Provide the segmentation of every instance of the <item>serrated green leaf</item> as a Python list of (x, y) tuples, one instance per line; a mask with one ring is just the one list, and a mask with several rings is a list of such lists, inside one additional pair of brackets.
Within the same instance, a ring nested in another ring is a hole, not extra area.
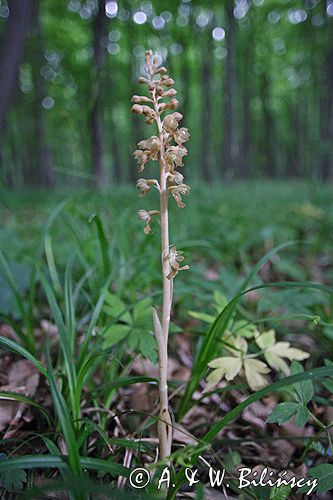
[(320, 494), (333, 489), (333, 464), (321, 464), (309, 470), (308, 473), (309, 476), (318, 479), (318, 484), (317, 493)]
[(104, 348), (108, 348), (116, 344), (126, 338), (129, 333), (131, 329), (131, 327), (126, 325), (120, 324), (115, 324), (113, 325), (112, 325), (105, 331), (104, 336), (105, 339), (103, 345)]
[(134, 306), (133, 313), (133, 318), (135, 325), (147, 325), (147, 321), (150, 325), (152, 321), (152, 302), (150, 298), (146, 298), (142, 300), (141, 300)]
[(295, 422), (296, 426), (301, 427), (303, 427), (307, 422), (310, 416), (310, 413), (308, 409), (305, 405), (299, 405), (295, 415)]
[[(311, 401), (314, 395), (314, 389), (313, 384), (311, 380), (306, 380), (296, 384), (293, 386), (295, 390), (299, 402), (305, 405)], [(304, 372), (303, 366), (299, 362), (294, 360), (291, 365), (291, 374), (293, 375)]]
[(272, 500), (287, 500), (292, 489), (290, 485), (282, 485), (278, 487), (276, 485), (272, 488), (269, 499)]
[(132, 318), (130, 312), (126, 309), (128, 309), (125, 303), (118, 297), (114, 294), (107, 292), (105, 299), (103, 310), (107, 314), (112, 318), (117, 318), (117, 320), (130, 324), (132, 323)]
[(296, 413), (300, 403), (290, 402), (284, 402), (279, 404), (278, 404), (267, 418), (266, 421), (268, 423), (278, 423), (280, 426), (290, 420)]
[(139, 342), (140, 332), (137, 330), (132, 330), (128, 337), (128, 345), (130, 349), (130, 350), (134, 351), (137, 347)]
[(148, 333), (144, 332), (142, 332), (139, 338), (139, 347), (141, 354), (145, 357), (149, 359), (154, 363), (158, 362), (157, 361), (157, 347), (156, 343), (155, 338), (154, 336)]

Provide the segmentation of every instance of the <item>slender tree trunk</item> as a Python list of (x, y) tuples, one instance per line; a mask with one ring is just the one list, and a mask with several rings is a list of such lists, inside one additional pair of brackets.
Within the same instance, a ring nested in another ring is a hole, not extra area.
[(213, 178), (212, 166), (211, 129), (211, 97), (212, 93), (211, 76), (212, 47), (211, 38), (212, 40), (210, 29), (209, 32), (209, 39), (203, 44), (202, 65), (202, 132), (201, 159), (201, 163), (203, 170), (203, 176), (208, 182), (212, 182)]
[(236, 170), (237, 156), (236, 129), (235, 116), (235, 109), (236, 87), (237, 84), (235, 62), (235, 27), (236, 29), (235, 19), (233, 13), (234, 4), (233, 0), (226, 0), (226, 15), (227, 19), (226, 42), (227, 52), (225, 74), (225, 89), (224, 93), (225, 97), (224, 113), (226, 121), (225, 126), (224, 155), (224, 172), (229, 171), (233, 176)]
[(323, 95), (320, 102), (321, 116), (321, 130), (322, 142), (321, 171), (322, 179), (326, 181), (332, 176), (333, 166), (332, 152), (333, 136), (333, 97), (332, 93), (333, 85), (333, 46), (328, 51), (325, 60), (325, 71)]
[(52, 155), (46, 140), (46, 136), (45, 111), (41, 105), (43, 98), (46, 94), (45, 81), (40, 73), (40, 68), (43, 63), (44, 46), (42, 33), (42, 29), (40, 21), (40, 1), (37, 0), (34, 15), (34, 24), (36, 32), (35, 49), (35, 71), (34, 77), (35, 99), (35, 125), (36, 157), (37, 161), (36, 170), (37, 175), (35, 180), (36, 184), (40, 184), (47, 187), (51, 187), (54, 186), (54, 179)]
[(5, 118), (17, 88), (17, 82), (19, 65), (22, 59), (29, 26), (35, 1), (35, 0), (12, 0), (9, 2), (10, 14), (7, 21), (2, 46), (0, 73), (0, 131), (3, 131), (5, 124)]
[(262, 109), (263, 123), (262, 121), (263, 129), (263, 143), (262, 145), (265, 152), (264, 164), (262, 169), (265, 174), (271, 177), (276, 177), (276, 160), (274, 152), (275, 146), (275, 132), (274, 121), (271, 109), (270, 100), (270, 83), (267, 76), (266, 71), (262, 74), (261, 89)]
[(105, 171), (103, 163), (103, 136), (102, 115), (101, 92), (101, 82), (104, 60), (104, 49), (101, 44), (102, 39), (105, 35), (105, 0), (98, 0), (98, 11), (93, 23), (93, 52), (94, 56), (92, 90), (92, 104), (90, 118), (91, 141), (92, 151), (92, 170), (95, 177), (94, 183), (97, 190), (101, 190), (105, 183)]

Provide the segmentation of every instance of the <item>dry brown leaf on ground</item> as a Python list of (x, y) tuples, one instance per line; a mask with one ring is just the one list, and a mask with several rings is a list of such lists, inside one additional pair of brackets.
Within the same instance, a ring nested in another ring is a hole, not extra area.
[[(0, 388), (0, 392), (6, 392), (17, 393), (31, 398), (35, 395), (39, 382), (39, 371), (28, 361), (24, 360), (20, 360), (12, 363), (8, 371), (6, 385), (2, 385)], [(18, 427), (22, 420), (30, 421), (32, 417), (29, 413), (27, 405), (14, 401), (5, 401), (1, 403), (0, 412), (0, 430), (4, 430), (9, 426), (13, 426)], [(13, 432), (13, 428), (11, 431), (7, 431), (5, 435), (8, 438)]]

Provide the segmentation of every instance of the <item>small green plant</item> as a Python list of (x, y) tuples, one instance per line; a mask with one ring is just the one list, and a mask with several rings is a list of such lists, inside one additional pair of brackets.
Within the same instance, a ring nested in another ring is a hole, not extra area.
[(139, 171), (143, 171), (146, 163), (152, 160), (159, 161), (159, 178), (147, 179), (140, 178), (137, 182), (139, 196), (143, 196), (150, 191), (152, 187), (156, 188), (159, 194), (160, 202), (160, 210), (139, 210), (138, 215), (146, 224), (144, 230), (146, 234), (150, 234), (152, 221), (156, 218), (160, 224), (161, 236), (161, 249), (163, 296), (162, 312), (160, 316), (156, 308), (153, 308), (153, 316), (154, 332), (158, 348), (159, 364), (159, 389), (160, 409), (158, 425), (159, 451), (162, 460), (171, 454), (172, 434), (172, 422), (169, 409), (167, 372), (168, 368), (168, 341), (173, 293), (173, 280), (179, 271), (188, 269), (188, 265), (180, 266), (184, 259), (181, 251), (177, 250), (176, 245), (170, 245), (168, 199), (171, 194), (180, 208), (185, 208), (181, 197), (190, 193), (190, 187), (183, 183), (183, 176), (176, 168), (183, 166), (183, 158), (187, 153), (184, 143), (189, 139), (189, 134), (187, 129), (183, 127), (179, 128), (179, 123), (183, 117), (178, 111), (166, 115), (162, 120), (162, 115), (168, 110), (174, 111), (178, 106), (178, 100), (174, 98), (177, 93), (173, 87), (174, 81), (167, 74), (167, 69), (159, 64), (157, 59), (149, 49), (146, 53), (146, 70), (148, 77), (139, 77), (139, 83), (148, 85), (149, 97), (135, 95), (132, 99), (132, 111), (136, 114), (145, 116), (146, 125), (156, 124), (158, 135), (153, 135), (148, 139), (138, 143), (139, 149), (133, 153), (139, 164)]
[[(311, 355), (297, 348), (291, 347), (289, 342), (276, 342), (276, 332), (272, 329), (261, 333), (254, 325), (239, 321), (234, 324), (234, 329), (235, 333), (229, 331), (223, 343), (226, 354), (209, 362), (208, 366), (214, 369), (207, 378), (206, 392), (211, 390), (224, 378), (228, 381), (233, 380), (239, 374), (243, 375), (252, 390), (258, 390), (269, 384), (268, 380), (263, 376), (270, 372), (271, 368), (288, 376), (290, 372), (289, 367), (285, 359), (291, 360), (304, 360)], [(249, 352), (248, 345), (249, 340), (257, 350)], [(260, 356), (264, 356), (265, 362), (259, 359)]]

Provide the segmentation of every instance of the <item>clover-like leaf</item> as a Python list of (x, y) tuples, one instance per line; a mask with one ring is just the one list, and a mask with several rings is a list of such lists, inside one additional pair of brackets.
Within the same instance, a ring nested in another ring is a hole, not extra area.
[(256, 342), (259, 347), (263, 350), (268, 348), (272, 346), (276, 343), (276, 335), (274, 330), (272, 329), (262, 333), (258, 332), (256, 336)]
[(247, 381), (252, 390), (256, 391), (262, 388), (268, 384), (267, 379), (262, 375), (269, 373), (270, 371), (269, 367), (263, 362), (259, 360), (255, 359), (245, 359), (244, 363), (244, 367), (245, 375)]
[(209, 367), (215, 369), (207, 376), (207, 385), (204, 391), (205, 392), (209, 391), (214, 387), (224, 378), (229, 381), (234, 379), (240, 371), (242, 367), (242, 362), (240, 358), (236, 357), (229, 357), (227, 356), (218, 358), (212, 361), (208, 365)]

